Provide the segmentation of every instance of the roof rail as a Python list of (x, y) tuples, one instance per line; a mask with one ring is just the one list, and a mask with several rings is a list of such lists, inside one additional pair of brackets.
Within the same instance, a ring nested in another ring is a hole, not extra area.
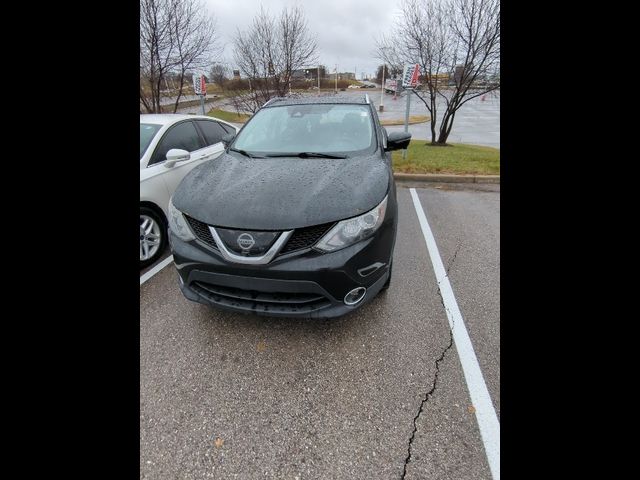
[(285, 98), (286, 97), (282, 97), (278, 96), (279, 97), (274, 97), (270, 99), (265, 103), (263, 105), (261, 108), (263, 108), (267, 106), (271, 103), (277, 100), (280, 100)]

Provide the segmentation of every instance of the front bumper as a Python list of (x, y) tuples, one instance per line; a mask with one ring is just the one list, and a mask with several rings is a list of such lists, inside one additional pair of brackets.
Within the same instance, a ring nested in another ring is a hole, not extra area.
[[(171, 232), (169, 237), (175, 265), (180, 276), (181, 289), (185, 297), (190, 300), (231, 311), (271, 316), (314, 318), (328, 318), (343, 315), (356, 309), (367, 303), (381, 290), (389, 276), (389, 266), (395, 239), (395, 222), (385, 222), (373, 237), (341, 250), (330, 253), (319, 253), (309, 249), (279, 256), (266, 265), (255, 266), (228, 262), (214, 249), (198, 240), (183, 242)], [(354, 306), (347, 306), (343, 300), (347, 293), (356, 287), (365, 287), (367, 291), (363, 299)]]

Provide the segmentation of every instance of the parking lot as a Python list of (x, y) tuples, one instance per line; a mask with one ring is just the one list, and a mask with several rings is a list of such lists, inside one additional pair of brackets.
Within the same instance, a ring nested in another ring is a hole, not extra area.
[[(489, 146), (500, 149), (500, 91), (474, 98), (465, 103), (456, 113), (455, 120), (448, 141), (452, 143), (462, 143)], [(404, 119), (406, 107), (406, 97), (398, 96), (395, 101), (392, 94), (384, 94), (384, 111), (379, 115), (381, 119)], [(425, 140), (431, 140), (430, 128), (428, 123), (409, 125), (409, 130), (412, 134), (412, 139)], [(411, 115), (430, 115), (422, 101), (413, 95), (411, 100), (410, 109)], [(446, 106), (443, 101), (438, 101), (438, 117), (441, 122)], [(377, 90), (375, 94), (369, 93), (376, 105), (380, 103), (380, 94)], [(404, 130), (404, 126), (387, 126), (388, 132)], [(423, 91), (421, 95), (426, 95)]]
[(499, 479), (500, 354), (500, 185), (398, 184), (399, 221), (390, 289), (350, 315), (330, 320), (281, 319), (229, 313), (185, 300), (178, 287), (178, 276), (166, 252), (164, 268), (152, 267), (141, 272), (140, 305), (140, 477), (148, 479), (256, 478), (299, 479)]
[[(492, 92), (481, 97), (474, 98), (463, 105), (456, 114), (456, 118), (448, 142), (481, 145), (500, 148), (500, 92)], [(407, 99), (403, 96), (398, 96), (395, 101), (392, 94), (384, 93), (384, 111), (378, 115), (381, 120), (393, 120), (404, 119)], [(431, 140), (429, 123), (421, 123), (408, 126), (414, 140)], [(356, 96), (366, 93), (370, 96), (372, 102), (378, 107), (381, 99), (380, 88), (374, 89), (364, 89), (346, 90), (346, 93)], [(430, 115), (425, 106), (415, 95), (411, 101), (410, 115)], [(216, 108), (221, 108), (233, 111), (233, 107), (225, 100), (221, 100), (215, 104)], [(180, 108), (181, 113), (200, 113), (200, 106)], [(404, 131), (404, 125), (386, 126), (387, 132)], [(438, 118), (442, 118), (445, 107), (444, 102), (438, 102)], [(242, 127), (241, 123), (236, 125)]]

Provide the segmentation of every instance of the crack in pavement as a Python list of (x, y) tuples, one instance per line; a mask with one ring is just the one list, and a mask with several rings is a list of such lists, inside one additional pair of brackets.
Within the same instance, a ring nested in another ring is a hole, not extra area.
[(450, 335), (450, 339), (449, 343), (443, 351), (439, 358), (435, 361), (436, 370), (431, 389), (427, 392), (422, 400), (418, 411), (413, 420), (414, 427), (408, 444), (408, 453), (404, 463), (403, 471), (401, 479), (404, 480), (407, 472), (407, 466), (411, 460), (412, 452), (411, 452), (414, 439), (417, 432), (417, 421), (423, 411), (424, 406), (436, 390), (439, 372), (439, 367), (440, 363), (444, 358), (447, 352), (453, 345), (453, 334), (451, 328), (449, 331)]
[[(449, 343), (445, 348), (435, 363), (436, 370), (431, 389), (427, 392), (422, 400), (418, 411), (413, 420), (414, 427), (408, 443), (408, 451), (403, 468), (403, 472), (401, 476), (401, 480), (404, 480), (407, 473), (407, 468), (412, 456), (412, 446), (417, 430), (417, 421), (422, 413), (425, 405), (430, 397), (434, 394), (437, 387), (437, 383), (438, 379), (440, 362), (444, 360), (446, 353), (450, 350), (453, 345), (453, 329), (456, 323), (452, 323), (452, 325), (449, 329)], [(437, 294), (440, 298), (441, 303), (447, 314), (447, 318), (451, 317), (451, 313), (449, 309), (445, 304), (441, 293), (440, 284), (445, 278), (447, 278), (463, 242), (460, 240), (446, 270), (446, 274), (444, 278), (437, 283)]]
[[(449, 272), (456, 258), (459, 251), (462, 246), (463, 242), (462, 240), (459, 240), (455, 251), (451, 259), (450, 260), (445, 273), (446, 273), (445, 278), (449, 277)], [(438, 282), (438, 286), (439, 284), (441, 282)]]

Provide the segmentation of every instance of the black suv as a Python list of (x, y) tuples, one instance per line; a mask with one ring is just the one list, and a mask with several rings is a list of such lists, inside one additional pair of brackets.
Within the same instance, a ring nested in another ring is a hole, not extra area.
[(368, 95), (339, 94), (335, 95), (272, 99), (253, 115), (235, 138), (228, 136), (225, 154), (190, 171), (176, 190), (169, 205), (170, 242), (183, 293), (188, 299), (228, 310), (278, 316), (327, 318), (344, 314), (364, 304), (389, 285), (397, 225), (397, 206), (390, 151), (407, 147), (412, 136), (407, 133), (388, 133), (381, 125)]

